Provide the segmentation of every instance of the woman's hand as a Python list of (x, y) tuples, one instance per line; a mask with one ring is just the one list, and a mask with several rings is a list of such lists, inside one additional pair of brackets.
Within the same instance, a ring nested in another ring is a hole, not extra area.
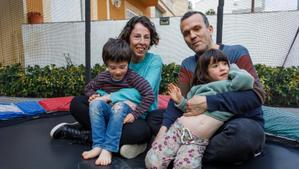
[(100, 99), (106, 102), (107, 103), (111, 102), (110, 95), (111, 94), (107, 94), (107, 95), (102, 96), (96, 99)]
[(207, 109), (206, 96), (198, 96), (196, 95), (191, 98), (191, 99), (187, 101), (186, 111), (187, 112), (182, 115), (186, 116), (192, 116), (199, 115), (206, 111)]
[(123, 123), (126, 124), (127, 123), (131, 123), (135, 121), (135, 118), (132, 113), (129, 113), (125, 118)]
[(89, 100), (89, 104), (91, 101), (97, 100), (101, 100), (107, 103), (108, 103), (112, 100), (110, 98), (110, 94), (108, 95), (100, 96), (99, 94), (95, 94), (91, 96), (90, 96)]
[(90, 96), (88, 100), (89, 103), (95, 99), (96, 98), (101, 96), (98, 94), (94, 94)]
[(177, 104), (179, 104), (182, 100), (182, 95), (180, 90), (175, 84), (171, 83), (168, 85), (168, 93), (173, 101)]

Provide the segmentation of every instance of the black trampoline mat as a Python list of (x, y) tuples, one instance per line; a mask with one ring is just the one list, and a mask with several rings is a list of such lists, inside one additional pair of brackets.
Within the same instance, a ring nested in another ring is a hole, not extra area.
[[(95, 160), (84, 160), (80, 157), (82, 152), (90, 149), (90, 147), (72, 143), (71, 141), (63, 140), (54, 140), (50, 138), (49, 133), (53, 126), (61, 122), (74, 122), (73, 118), (69, 115), (46, 118), (41, 118), (23, 122), (21, 123), (0, 128), (0, 137), (1, 141), (0, 148), (0, 169), (96, 169), (140, 169), (144, 168), (144, 154), (141, 155), (134, 159), (128, 160), (116, 155), (113, 157), (112, 164), (108, 166), (95, 166), (94, 164)], [(264, 150), (263, 154), (243, 164), (227, 166), (214, 164), (208, 164), (204, 166), (204, 169), (299, 169), (299, 149), (271, 143), (267, 143)]]

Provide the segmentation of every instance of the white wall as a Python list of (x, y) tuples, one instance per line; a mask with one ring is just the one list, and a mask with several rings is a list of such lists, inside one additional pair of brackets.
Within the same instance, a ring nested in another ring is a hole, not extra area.
[(265, 11), (273, 11), (290, 10), (297, 10), (298, 6), (297, 7), (298, 0), (265, 0)]
[(81, 13), (81, 0), (51, 0), (51, 22), (58, 22), (75, 21), (79, 21), (83, 20), (81, 18), (82, 11)]
[[(265, 64), (273, 66), (281, 66), (285, 58), (299, 25), (299, 11), (291, 11), (287, 12), (258, 13), (254, 14), (234, 14), (224, 15), (223, 36), (223, 43), (228, 44), (240, 44), (246, 46), (250, 52), (253, 62)], [(22, 29), (23, 33), (24, 52), (25, 60), (25, 65), (31, 65), (38, 64), (42, 66), (50, 64), (55, 64), (59, 66), (66, 66), (65, 56), (69, 56), (74, 64), (85, 64), (85, 43), (84, 39), (85, 33), (84, 22), (76, 22), (72, 23), (57, 23), (34, 25), (23, 25)], [(186, 45), (181, 35), (179, 27), (180, 17), (170, 17), (170, 25), (159, 25), (159, 18), (153, 19), (161, 39), (157, 47), (153, 46), (151, 51), (161, 55), (164, 63), (169, 63), (173, 62), (180, 64), (182, 60), (188, 56), (193, 55), (193, 53)], [(92, 22), (91, 27), (91, 47), (92, 65), (96, 63), (103, 63), (101, 59), (101, 50), (103, 45), (109, 37), (117, 37), (127, 20), (120, 21), (102, 21)], [(287, 66), (299, 66), (299, 41), (298, 37), (287, 61)], [(216, 16), (208, 16), (212, 26), (216, 24)], [(213, 37), (215, 38), (216, 30)]]
[[(228, 14), (229, 13), (233, 13), (233, 11), (250, 11), (251, 7), (251, 0), (225, 0), (224, 3), (224, 5), (223, 12)], [(214, 9), (217, 14), (217, 12), (218, 4), (219, 0), (201, 0), (194, 3), (194, 10), (197, 10), (202, 12), (205, 13), (210, 9)], [(262, 8), (263, 6), (262, 0), (255, 0), (255, 8)]]
[[(289, 49), (294, 38), (299, 25), (299, 11), (292, 12), (283, 12), (261, 13), (252, 14), (230, 15), (224, 15), (223, 38), (223, 42), (231, 44), (241, 44), (247, 47), (249, 50), (254, 63), (262, 63), (275, 66), (282, 65), (283, 61), (285, 58)], [(288, 65), (295, 65), (299, 66), (299, 52), (295, 53), (294, 51), (289, 55)], [(299, 48), (299, 40), (294, 45), (294, 49)]]
[[(255, 0), (255, 8), (262, 9), (262, 11), (278, 11), (293, 10), (297, 10), (298, 8), (298, 0)], [(244, 11), (244, 9), (251, 9), (251, 1), (253, 0), (225, 0), (224, 3), (224, 13), (232, 13), (232, 11)], [(204, 13), (211, 8), (217, 11), (218, 4), (218, 0), (201, 0), (194, 3), (194, 9), (197, 10), (204, 12)]]

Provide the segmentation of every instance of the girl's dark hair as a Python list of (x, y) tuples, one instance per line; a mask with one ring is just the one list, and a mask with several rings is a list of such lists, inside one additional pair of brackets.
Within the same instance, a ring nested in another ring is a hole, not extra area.
[(127, 42), (125, 40), (119, 39), (115, 39), (111, 38), (104, 44), (102, 52), (102, 58), (105, 64), (107, 65), (109, 61), (118, 62), (123, 62), (125, 61), (129, 63), (131, 59), (131, 58), (134, 54), (134, 53)]
[(160, 39), (155, 27), (154, 23), (149, 20), (150, 19), (145, 16), (134, 16), (128, 21), (119, 35), (118, 38), (121, 39), (126, 40), (130, 45), (130, 37), (131, 33), (134, 28), (134, 26), (138, 23), (140, 23), (147, 28), (150, 32), (150, 47), (153, 45), (157, 45)]
[(209, 76), (208, 71), (208, 67), (211, 63), (212, 64), (222, 61), (226, 61), (229, 66), (229, 61), (227, 57), (221, 50), (215, 49), (210, 49), (201, 55), (200, 55), (197, 61), (197, 63), (193, 78), (192, 86), (202, 84), (208, 83), (212, 81)]

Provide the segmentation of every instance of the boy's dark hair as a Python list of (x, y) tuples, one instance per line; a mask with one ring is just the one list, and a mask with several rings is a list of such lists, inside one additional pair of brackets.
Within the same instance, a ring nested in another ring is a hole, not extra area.
[(110, 38), (103, 46), (102, 55), (103, 62), (107, 65), (109, 61), (117, 62), (123, 62), (125, 61), (129, 63), (131, 59), (131, 58), (134, 54), (134, 53), (127, 42), (125, 40), (119, 39)]
[(229, 66), (229, 61), (227, 57), (221, 50), (217, 49), (209, 49), (201, 55), (199, 57), (197, 61), (196, 70), (195, 70), (193, 79), (192, 86), (201, 84), (205, 84), (211, 82), (211, 80), (208, 73), (208, 67), (211, 63), (212, 64), (222, 61), (226, 61)]
[(154, 23), (150, 21), (150, 19), (145, 16), (134, 16), (128, 21), (122, 30), (118, 37), (119, 39), (123, 39), (127, 41), (127, 43), (130, 43), (130, 37), (131, 33), (134, 28), (134, 26), (138, 23), (140, 23), (149, 30), (150, 34), (150, 47), (153, 45), (157, 45), (159, 41), (159, 36), (156, 30)]
[(182, 17), (180, 21), (181, 22), (193, 15), (196, 14), (200, 14), (201, 15), (206, 26), (207, 27), (211, 26), (210, 25), (208, 19), (205, 14), (199, 11), (189, 11), (185, 13)]

